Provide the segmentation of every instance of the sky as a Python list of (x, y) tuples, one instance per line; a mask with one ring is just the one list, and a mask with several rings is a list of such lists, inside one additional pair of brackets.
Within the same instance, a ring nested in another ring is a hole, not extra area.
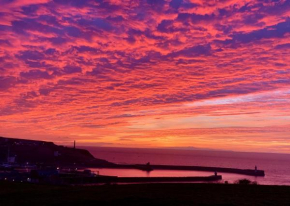
[(88, 145), (114, 147), (141, 147), (148, 148), (189, 147), (241, 151), (290, 153), (290, 0), (117, 0), (0, 0), (0, 136), (52, 141), (58, 144), (70, 145), (75, 139), (78, 145)]

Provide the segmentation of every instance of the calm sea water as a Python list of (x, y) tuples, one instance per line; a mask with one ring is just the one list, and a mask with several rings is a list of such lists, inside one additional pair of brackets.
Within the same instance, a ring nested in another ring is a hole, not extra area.
[[(175, 165), (211, 166), (216, 167), (224, 167), (246, 169), (254, 169), (255, 165), (257, 165), (258, 169), (264, 170), (266, 175), (265, 177), (256, 177), (233, 174), (221, 173), (223, 177), (223, 181), (228, 181), (232, 183), (241, 178), (246, 178), (259, 183), (257, 184), (276, 185), (290, 185), (290, 155), (286, 154), (251, 153), (234, 152), (224, 151), (189, 150), (165, 149), (144, 149), (122, 148), (94, 147), (83, 147), (88, 150), (97, 158), (104, 159), (111, 162), (125, 164), (144, 164), (148, 162), (152, 164)], [(143, 177), (146, 176), (176, 176), (174, 177), (183, 176), (203, 176), (212, 175), (212, 172), (186, 171), (173, 171), (155, 170), (148, 173), (148, 172), (137, 170), (96, 169), (94, 170), (102, 175), (127, 176)]]

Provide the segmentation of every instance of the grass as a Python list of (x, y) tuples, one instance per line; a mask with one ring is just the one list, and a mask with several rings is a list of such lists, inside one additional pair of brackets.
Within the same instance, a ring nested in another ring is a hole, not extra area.
[(18, 183), (0, 182), (0, 206), (11, 205), (31, 205), (29, 206), (38, 205), (107, 205), (144, 205), (148, 206), (161, 205), (290, 205), (290, 187), (286, 186), (269, 186), (253, 185), (197, 184), (146, 184), (124, 185), (83, 186), (60, 186), (38, 185), (23, 183)]

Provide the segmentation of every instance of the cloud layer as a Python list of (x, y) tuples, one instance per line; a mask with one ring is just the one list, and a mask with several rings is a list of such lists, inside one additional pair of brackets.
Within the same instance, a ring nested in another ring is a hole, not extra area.
[(18, 137), (49, 140), (66, 144), (74, 139), (84, 144), (142, 147), (173, 147), (188, 146), (251, 151), (269, 151), (290, 152), (290, 19), (290, 0), (238, 0), (216, 1), (188, 0), (144, 0), (140, 1), (118, 0), (38, 0), (33, 2), (25, 0), (0, 0), (1, 5), (0, 12), (0, 135)]

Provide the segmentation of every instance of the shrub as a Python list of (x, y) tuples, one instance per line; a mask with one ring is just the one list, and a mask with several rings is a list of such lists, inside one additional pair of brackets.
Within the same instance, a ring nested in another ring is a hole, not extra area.
[(235, 184), (248, 185), (252, 184), (253, 185), (257, 185), (257, 182), (255, 181), (251, 182), (253, 181), (246, 179), (240, 179), (236, 181)]

